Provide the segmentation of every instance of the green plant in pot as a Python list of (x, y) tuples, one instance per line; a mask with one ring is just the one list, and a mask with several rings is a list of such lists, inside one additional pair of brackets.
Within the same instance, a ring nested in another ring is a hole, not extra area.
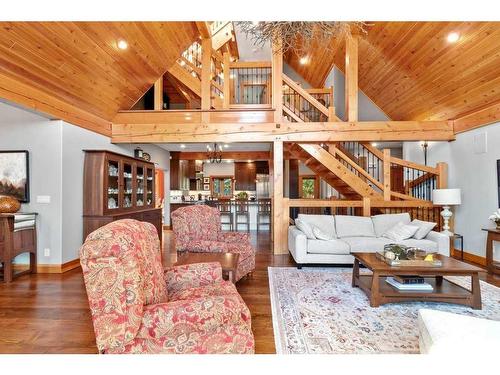
[(236, 199), (243, 200), (247, 200), (248, 198), (248, 193), (246, 192), (240, 192), (236, 195)]
[(492, 214), (489, 218), (489, 220), (493, 221), (496, 225), (496, 228), (499, 229), (500, 229), (500, 207), (497, 211)]

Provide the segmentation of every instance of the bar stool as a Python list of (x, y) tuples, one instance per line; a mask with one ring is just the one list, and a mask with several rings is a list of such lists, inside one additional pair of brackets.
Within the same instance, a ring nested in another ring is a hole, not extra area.
[[(232, 209), (232, 203), (230, 199), (219, 199), (216, 204), (216, 206), (218, 209), (220, 213), (221, 221), (221, 228), (225, 225), (229, 225), (230, 229), (228, 230), (233, 231), (234, 223), (234, 221)], [(224, 220), (225, 218), (229, 219), (225, 222)]]
[[(247, 199), (237, 199), (235, 202), (236, 207), (235, 214), (236, 218), (235, 219), (235, 223), (236, 231), (238, 231), (238, 225), (246, 225), (247, 227), (247, 231), (251, 230), (250, 229), (250, 220), (249, 207), (249, 203)], [(245, 217), (247, 221), (239, 221), (240, 216), (241, 217)]]
[[(257, 212), (257, 231), (259, 231), (261, 226), (264, 225), (268, 226), (269, 230), (271, 230), (271, 200), (270, 198), (267, 198), (263, 199), (259, 199), (257, 202), (258, 211)], [(268, 221), (263, 221), (261, 220), (266, 217), (268, 217)]]

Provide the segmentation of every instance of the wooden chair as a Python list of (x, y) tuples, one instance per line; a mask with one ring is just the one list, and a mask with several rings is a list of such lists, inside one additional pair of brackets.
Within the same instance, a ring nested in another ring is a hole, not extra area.
[[(246, 199), (237, 199), (235, 202), (236, 209), (235, 212), (235, 230), (238, 231), (238, 226), (241, 225), (246, 225), (247, 231), (247, 233), (250, 229), (250, 220), (249, 205), (249, 201)], [(245, 217), (245, 221), (239, 221), (240, 217)]]
[[(234, 226), (234, 216), (232, 211), (232, 207), (233, 205), (230, 199), (225, 199), (223, 198), (218, 200), (216, 204), (216, 208), (219, 210), (221, 219), (221, 228), (225, 225), (229, 225), (229, 230), (233, 232)], [(227, 218), (226, 222), (224, 219)]]
[[(259, 199), (257, 202), (258, 211), (257, 212), (257, 231), (259, 231), (261, 226), (263, 225), (268, 226), (269, 230), (271, 230), (271, 200), (270, 198), (267, 198), (263, 199)], [(268, 217), (267, 221), (262, 221), (262, 219)]]
[[(12, 281), (14, 274), (12, 264), (13, 259), (18, 255), (27, 252), (30, 254), (30, 261), (29, 270), (21, 272), (15, 275), (17, 277), (29, 273), (36, 273), (36, 257), (37, 249), (36, 228), (35, 219), (30, 220), (29, 226), (23, 225), (23, 222), (18, 219), (21, 215), (17, 214), (0, 214), (0, 261), (3, 265), (3, 278), (4, 282), (8, 283)], [(37, 216), (31, 215), (32, 219)]]

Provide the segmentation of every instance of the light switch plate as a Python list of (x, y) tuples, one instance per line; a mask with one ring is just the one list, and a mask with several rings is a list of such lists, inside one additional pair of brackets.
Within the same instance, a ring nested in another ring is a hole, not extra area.
[(51, 202), (51, 198), (50, 196), (42, 195), (36, 197), (36, 202), (38, 203), (45, 204), (49, 204)]

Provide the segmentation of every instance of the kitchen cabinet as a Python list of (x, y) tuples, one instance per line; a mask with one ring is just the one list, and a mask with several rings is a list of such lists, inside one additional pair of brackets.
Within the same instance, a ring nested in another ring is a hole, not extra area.
[(235, 162), (235, 190), (244, 191), (256, 191), (256, 162)]
[(189, 190), (190, 186), (189, 167), (189, 160), (178, 160), (178, 152), (171, 152), (172, 159), (170, 161), (170, 190)]
[(269, 173), (269, 165), (268, 161), (257, 161), (255, 162), (256, 166), (256, 174), (264, 174), (268, 175)]

